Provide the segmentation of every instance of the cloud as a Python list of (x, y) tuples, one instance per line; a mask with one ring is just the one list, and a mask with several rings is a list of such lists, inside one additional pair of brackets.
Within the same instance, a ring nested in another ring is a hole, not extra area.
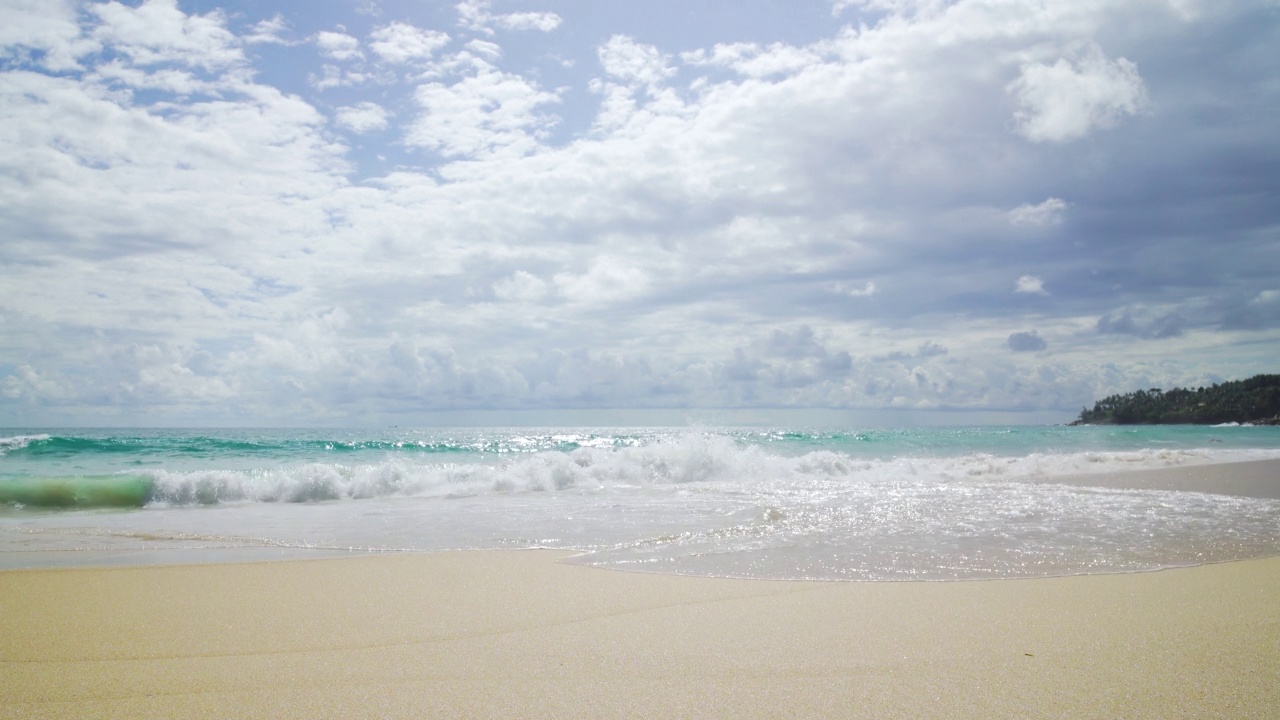
[(1250, 305), (1265, 306), (1280, 304), (1280, 290), (1274, 289), (1268, 289), (1258, 293), (1256, 297), (1250, 300)]
[(43, 68), (54, 72), (81, 69), (78, 58), (101, 49), (101, 42), (82, 33), (77, 17), (77, 4), (69, 0), (9, 0), (4, 7), (4, 22), (0, 24), (0, 60), (15, 60), (34, 52), (36, 56), (35, 61)]
[(1152, 338), (1159, 339), (1180, 337), (1187, 331), (1189, 323), (1182, 313), (1176, 310), (1162, 311), (1153, 308), (1137, 307), (1104, 315), (1099, 318), (1094, 326), (1097, 333), (1107, 335), (1125, 335), (1142, 338)]
[(1162, 338), (1177, 337), (1183, 335), (1186, 330), (1186, 320), (1181, 316), (1176, 313), (1172, 313), (1159, 318), (1150, 329), (1151, 334), (1157, 338)]
[(336, 124), (358, 134), (362, 134), (384, 129), (388, 126), (390, 114), (386, 109), (372, 102), (362, 102), (356, 105), (337, 108), (334, 118)]
[(832, 9), (831, 12), (832, 17), (840, 17), (847, 8), (860, 6), (865, 0), (831, 0)]
[[(866, 2), (846, 8), (847, 27), (817, 24), (786, 33), (763, 25), (686, 36), (639, 29), (597, 9), (598, 32), (508, 36), (487, 3), (468, 4), (486, 17), (450, 47), (422, 27), (319, 13), (312, 26), (335, 29), (329, 45), (246, 47), (279, 30), (215, 12), (185, 13), (172, 4), (17, 4), (0, 34), (0, 417), (27, 424), (39, 413), (67, 418), (294, 418), (319, 422), (474, 408), (622, 407), (1049, 408), (1071, 413), (1100, 394), (1252, 374), (1273, 366), (1278, 335), (1273, 240), (1280, 167), (1270, 152), (1279, 98), (1270, 69), (1280, 25), (1249, 2), (1204, 3), (1189, 14), (1164, 4), (959, 2), (945, 4)], [(1011, 289), (1054, 300), (1009, 303)]]
[(1030, 141), (1060, 143), (1082, 138), (1096, 128), (1111, 127), (1122, 117), (1135, 115), (1147, 105), (1146, 91), (1135, 64), (1123, 57), (1110, 61), (1096, 45), (1090, 45), (1079, 59), (1060, 58), (1051, 65), (1044, 63), (1031, 63), (1024, 66), (1019, 77), (1006, 88), (1019, 106), (1015, 118), (1020, 133)]
[(1011, 224), (1018, 225), (1042, 227), (1056, 225), (1061, 223), (1067, 206), (1066, 202), (1059, 198), (1051, 197), (1036, 205), (1023, 204), (1008, 212), (1006, 216)]
[(592, 80), (590, 90), (604, 97), (595, 121), (596, 128), (606, 132), (616, 132), (630, 125), (639, 130), (648, 121), (656, 117), (684, 113), (687, 109), (683, 101), (664, 83), (678, 72), (671, 63), (672, 57), (661, 52), (653, 45), (639, 43), (627, 35), (614, 35), (597, 48), (597, 56), (606, 77)]
[(370, 79), (370, 75), (364, 72), (349, 69), (329, 64), (323, 64), (319, 75), (312, 73), (308, 75), (308, 83), (315, 89), (321, 91), (339, 87), (349, 87), (362, 84)]
[(1024, 332), (1017, 332), (1010, 335), (1007, 340), (1007, 344), (1010, 350), (1014, 352), (1038, 352), (1047, 349), (1047, 342), (1042, 338), (1038, 334), (1035, 330)]
[[(13, 240), (3, 252), (8, 259), (40, 257), (59, 266), (63, 279), (31, 296), (47, 298), (52, 307), (66, 301), (55, 297), (69, 279), (103, 273), (95, 288), (115, 284), (116, 272), (144, 274), (157, 297), (170, 297), (156, 286), (188, 273), (171, 273), (162, 260), (143, 267), (112, 264), (115, 259), (197, 250), (219, 258), (223, 251), (205, 246), (219, 236), (226, 251), (234, 253), (235, 237), (254, 243), (255, 228), (272, 228), (268, 245), (298, 234), (311, 214), (300, 210), (296, 223), (281, 225), (271, 204), (283, 197), (312, 198), (336, 188), (335, 175), (346, 169), (339, 150), (322, 133), (324, 118), (300, 98), (249, 81), (235, 37), (220, 27), (221, 15), (183, 16), (168, 3), (150, 3), (134, 9), (109, 4), (84, 17), (88, 32), (129, 49), (82, 73), (62, 75), (8, 71), (0, 75), (0, 105), (6, 109), (5, 127), (14, 134), (0, 138), (0, 163), (5, 167), (27, 166), (37, 173), (32, 183), (14, 177), (0, 181), (0, 217)], [(51, 275), (24, 272), (5, 282), (12, 287), (51, 282)], [(28, 304), (5, 294), (3, 304), (22, 313)], [(140, 296), (138, 304), (122, 302), (120, 313), (152, 304)], [(87, 310), (83, 322), (102, 321), (102, 314)], [(120, 293), (137, 294), (144, 289), (118, 285)], [(132, 88), (146, 89), (145, 101), (136, 100)], [(159, 333), (164, 321), (156, 314), (152, 330)], [(208, 260), (189, 264), (207, 271)]]
[(277, 13), (272, 18), (260, 21), (252, 26), (247, 34), (243, 36), (243, 41), (249, 45), (264, 44), (287, 45), (292, 44), (282, 36), (290, 28), (282, 14)]
[(1044, 288), (1042, 279), (1038, 277), (1030, 275), (1024, 275), (1018, 278), (1015, 287), (1015, 292), (1022, 294), (1034, 294), (1047, 296), (1050, 294)]
[(204, 15), (186, 15), (179, 8), (176, 0), (151, 0), (135, 8), (115, 3), (91, 5), (89, 9), (100, 21), (91, 34), (94, 38), (130, 58), (135, 65), (155, 65), (163, 63), (175, 63), (210, 70), (242, 64), (245, 60), (237, 39), (226, 27), (226, 15), (221, 11), (216, 10)]
[(405, 23), (394, 22), (376, 29), (370, 35), (369, 48), (383, 60), (392, 63), (401, 64), (415, 60), (427, 59), (450, 42), (450, 35), (440, 31), (421, 29)]
[(838, 17), (848, 8), (859, 8), (869, 11), (885, 12), (903, 15), (912, 15), (925, 10), (940, 10), (946, 6), (933, 0), (831, 0), (833, 17)]
[(551, 12), (523, 12), (500, 15), (493, 17), (495, 23), (504, 28), (514, 30), (536, 30), (544, 32), (551, 32), (561, 25), (562, 19), (558, 14)]
[(871, 297), (879, 291), (874, 281), (867, 281), (862, 287), (853, 286), (849, 286), (843, 283), (836, 283), (834, 287), (834, 292), (841, 295), (845, 295), (851, 297)]
[(1142, 336), (1144, 332), (1128, 312), (1118, 316), (1104, 315), (1098, 319), (1095, 328), (1100, 334), (1116, 334)]
[(796, 73), (824, 60), (823, 54), (813, 48), (803, 48), (780, 43), (764, 46), (754, 43), (723, 43), (715, 45), (711, 52), (701, 49), (681, 53), (682, 62), (694, 66), (725, 67), (748, 77), (769, 77)]
[(555, 12), (523, 12), (503, 14), (490, 13), (491, 0), (464, 0), (455, 6), (459, 16), (459, 25), (463, 28), (488, 34), (493, 34), (493, 25), (510, 30), (536, 30), (544, 32), (553, 31), (561, 25), (563, 19)]
[(314, 36), (314, 41), (323, 55), (333, 59), (343, 61), (363, 58), (363, 54), (359, 49), (359, 39), (341, 32), (321, 31)]
[(662, 54), (655, 46), (639, 43), (630, 37), (623, 35), (613, 35), (598, 50), (599, 61), (606, 74), (612, 78), (627, 84), (637, 84), (653, 87), (661, 86), (666, 79), (674, 75), (676, 71), (669, 63), (670, 58)]
[(918, 348), (916, 352), (916, 356), (922, 358), (928, 358), (941, 356), (949, 354), (947, 348), (938, 343), (931, 341), (924, 341)]
[(791, 359), (798, 359), (812, 357), (825, 357), (829, 352), (818, 339), (812, 327), (805, 325), (801, 325), (793, 330), (775, 329), (769, 335), (766, 346), (768, 354)]
[(405, 144), (435, 151), (446, 157), (465, 157), (498, 153), (519, 155), (535, 151), (545, 133), (557, 122), (557, 117), (540, 111), (543, 106), (561, 102), (558, 94), (541, 89), (533, 82), (519, 75), (501, 71), (488, 63), (465, 52), (454, 58), (454, 64), (464, 76), (452, 82), (430, 82), (417, 87), (414, 97), (422, 112), (405, 131)]
[(478, 39), (472, 39), (466, 43), (465, 49), (489, 62), (494, 62), (499, 61), (503, 55), (502, 47), (495, 43)]
[(501, 300), (516, 302), (535, 302), (543, 298), (547, 293), (547, 283), (527, 271), (519, 270), (511, 275), (498, 281), (493, 284), (494, 296)]
[(463, 28), (492, 34), (492, 30), (487, 27), (491, 16), (488, 11), (490, 4), (488, 0), (462, 0), (455, 7), (459, 17), (458, 24)]
[(734, 348), (732, 361), (717, 366), (719, 380), (734, 383), (755, 381), (758, 385), (750, 390), (752, 398), (806, 397), (814, 398), (842, 393), (845, 380), (855, 369), (855, 361), (849, 351), (830, 347), (831, 339), (820, 337), (809, 325), (799, 325), (792, 329), (775, 328), (765, 337), (745, 347)]
[(553, 279), (560, 294), (571, 302), (595, 305), (631, 299), (646, 293), (651, 280), (646, 273), (620, 258), (603, 256), (596, 259), (585, 273), (559, 273)]
[(1267, 289), (1259, 292), (1252, 298), (1244, 302), (1230, 303), (1223, 311), (1221, 323), (1223, 327), (1231, 329), (1259, 330), (1280, 327), (1280, 290)]

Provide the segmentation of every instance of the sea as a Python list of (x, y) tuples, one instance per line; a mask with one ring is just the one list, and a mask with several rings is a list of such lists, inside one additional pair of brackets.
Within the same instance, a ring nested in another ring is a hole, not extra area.
[(0, 430), (0, 569), (274, 560), (428, 551), (551, 548), (570, 552), (569, 562), (626, 570), (725, 577), (821, 580), (936, 581), (1136, 572), (1280, 554), (1280, 500), (1201, 492), (1125, 488), (1124, 472), (1280, 459), (1280, 428), (1244, 426), (985, 426), (904, 428), (676, 427), (285, 429), (82, 429), (26, 428)]

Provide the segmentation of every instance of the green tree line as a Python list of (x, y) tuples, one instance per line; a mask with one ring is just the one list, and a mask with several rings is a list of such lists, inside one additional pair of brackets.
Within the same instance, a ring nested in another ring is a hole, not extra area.
[(1192, 390), (1180, 388), (1165, 391), (1157, 388), (1110, 396), (1097, 402), (1092, 409), (1083, 409), (1074, 424), (1216, 424), (1232, 422), (1262, 424), (1280, 424), (1280, 374), (1261, 374), (1245, 380), (1232, 381)]

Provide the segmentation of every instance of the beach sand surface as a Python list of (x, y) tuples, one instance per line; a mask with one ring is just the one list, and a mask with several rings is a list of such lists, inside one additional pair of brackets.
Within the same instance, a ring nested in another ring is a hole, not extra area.
[(1060, 483), (1083, 486), (1151, 490), (1168, 490), (1209, 493), (1280, 500), (1280, 460), (1263, 460), (1218, 464), (1188, 465), (1165, 468), (1073, 475), (1036, 479), (1032, 481)]
[[(946, 583), (857, 583), (731, 580), (621, 572), (562, 563), (565, 553), (549, 551), (465, 551), (276, 562), (0, 572), (0, 718), (1266, 718), (1280, 718), (1280, 557), (1137, 574)], [(1275, 476), (1258, 466), (1257, 482), (1274, 485)]]

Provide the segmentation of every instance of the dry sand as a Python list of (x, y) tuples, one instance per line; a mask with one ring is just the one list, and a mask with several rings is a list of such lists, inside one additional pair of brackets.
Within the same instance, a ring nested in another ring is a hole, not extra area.
[[(836, 583), (747, 581), (624, 573), (556, 562), (564, 554), (541, 550), (438, 553), (270, 563), (0, 572), (0, 717), (5, 718), (699, 718), (846, 718), (1280, 718), (1280, 557), (1142, 574), (956, 583)], [(1273, 487), (1278, 478), (1263, 467), (1257, 481)]]

